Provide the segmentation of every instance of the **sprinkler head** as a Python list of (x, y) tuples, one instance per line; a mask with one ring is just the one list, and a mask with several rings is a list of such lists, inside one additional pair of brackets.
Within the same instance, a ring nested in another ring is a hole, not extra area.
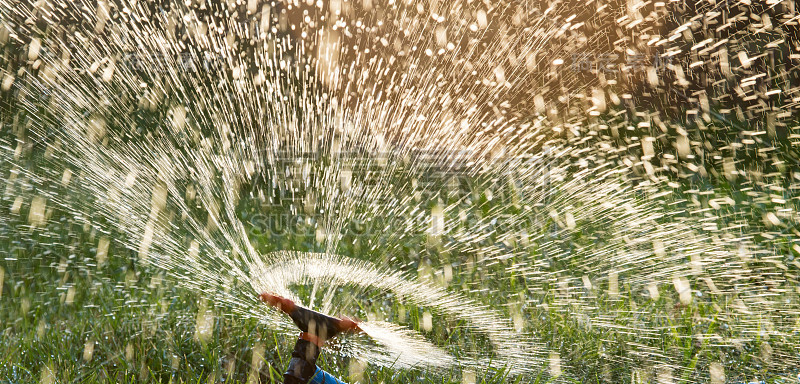
[(293, 321), (302, 332), (312, 335), (311, 339), (317, 344), (321, 344), (326, 340), (334, 337), (340, 333), (355, 333), (361, 331), (356, 320), (346, 317), (341, 318), (341, 319), (323, 314), (298, 305), (289, 299), (263, 292), (260, 296), (261, 300), (270, 305), (279, 309), (290, 316)]

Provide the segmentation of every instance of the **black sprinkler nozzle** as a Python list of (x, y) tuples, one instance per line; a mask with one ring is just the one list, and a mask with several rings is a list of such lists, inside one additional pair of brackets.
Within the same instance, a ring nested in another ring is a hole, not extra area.
[(276, 307), (290, 316), (293, 321), (301, 331), (315, 336), (321, 342), (334, 337), (340, 333), (345, 332), (359, 332), (360, 330), (357, 323), (351, 319), (345, 318), (341, 319), (323, 314), (298, 305), (291, 300), (264, 292), (260, 295), (260, 299), (266, 303)]
[(341, 319), (329, 316), (298, 305), (288, 299), (264, 292), (260, 296), (261, 300), (270, 305), (277, 308), (290, 316), (293, 321), (302, 332), (296, 344), (287, 370), (284, 374), (284, 384), (307, 384), (316, 371), (316, 361), (320, 353), (320, 349), (326, 340), (331, 338), (342, 332), (357, 332), (362, 331), (356, 322), (348, 318)]

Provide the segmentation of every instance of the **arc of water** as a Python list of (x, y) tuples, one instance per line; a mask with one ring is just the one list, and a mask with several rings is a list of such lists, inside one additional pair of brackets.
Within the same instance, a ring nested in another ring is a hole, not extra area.
[[(278, 251), (265, 256), (270, 263), (257, 263), (250, 266), (252, 287), (257, 291), (268, 290), (297, 299), (288, 288), (293, 284), (301, 284), (323, 281), (332, 285), (354, 284), (358, 286), (392, 292), (416, 305), (433, 307), (447, 317), (466, 322), (473, 329), (487, 336), (500, 358), (493, 361), (483, 358), (478, 358), (472, 361), (461, 361), (467, 365), (490, 366), (506, 366), (512, 373), (519, 374), (532, 373), (533, 367), (545, 362), (544, 353), (538, 349), (532, 339), (513, 330), (513, 326), (496, 312), (478, 304), (473, 300), (463, 296), (426, 283), (411, 281), (399, 272), (384, 271), (369, 262), (321, 253), (307, 253), (287, 251)], [(450, 361), (435, 353), (434, 358), (426, 363), (436, 366)], [(368, 323), (366, 331), (371, 329)]]

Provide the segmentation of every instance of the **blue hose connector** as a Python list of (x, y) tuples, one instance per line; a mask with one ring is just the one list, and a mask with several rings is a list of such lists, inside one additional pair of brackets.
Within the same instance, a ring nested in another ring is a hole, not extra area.
[(310, 380), (308, 384), (346, 384), (328, 373), (320, 368), (318, 366), (314, 376)]

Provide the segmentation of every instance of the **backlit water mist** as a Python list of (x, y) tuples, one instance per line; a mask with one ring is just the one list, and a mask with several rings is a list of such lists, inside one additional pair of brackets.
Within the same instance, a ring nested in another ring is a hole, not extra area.
[(793, 2), (516, 1), (503, 3), (470, 1), (165, 1), (19, 2), (0, 0), (2, 135), (5, 222), (27, 222), (14, 236), (28, 237), (53, 231), (50, 215), (58, 209), (97, 233), (93, 268), (107, 262), (109, 242), (127, 251), (138, 267), (152, 270), (226, 308), (237, 319), (254, 318), (292, 338), (292, 323), (257, 301), (258, 292), (270, 291), (327, 313), (361, 317), (366, 335), (343, 338), (330, 347), (333, 352), (380, 366), (457, 373), (467, 383), (488, 367), (507, 369), (511, 380), (541, 375), (563, 381), (716, 382), (798, 376), (800, 309), (796, 256), (800, 255), (797, 96), (797, 15)]

